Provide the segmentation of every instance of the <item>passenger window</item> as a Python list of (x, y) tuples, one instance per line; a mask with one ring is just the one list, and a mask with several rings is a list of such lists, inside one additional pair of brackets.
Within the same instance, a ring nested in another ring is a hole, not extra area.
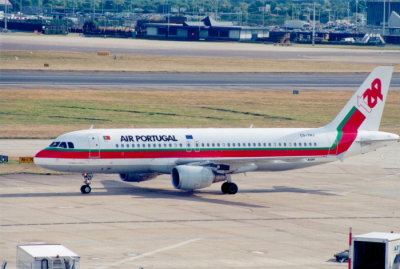
[(129, 144), (126, 144), (126, 147), (129, 148)]
[(317, 143), (314, 143), (314, 146), (317, 146)]
[(294, 143), (294, 147), (298, 146), (296, 145), (298, 144)]
[(238, 147), (242, 146), (241, 145), (241, 143), (238, 143)]
[(215, 145), (216, 144), (212, 143), (212, 147), (215, 147)]
[(263, 146), (266, 147), (266, 143), (263, 143)]
[(161, 144), (158, 145), (160, 149), (162, 146)]
[(235, 143), (233, 143), (232, 146), (235, 147)]
[(202, 143), (201, 146), (204, 147), (204, 143)]
[(220, 147), (220, 143), (217, 143), (217, 147)]
[(132, 148), (135, 148), (135, 144), (132, 144)]
[(310, 141), (309, 146), (312, 146), (312, 143)]
[(227, 143), (227, 147), (230, 147), (230, 143)]
[(124, 144), (121, 144), (121, 148), (124, 148)]
[(120, 147), (118, 146), (120, 145), (116, 144), (116, 148)]
[(285, 143), (283, 143), (283, 145), (285, 148), (287, 144)]
[(271, 143), (268, 143), (268, 146), (271, 147), (272, 146)]
[(60, 148), (67, 148), (67, 146), (66, 142), (61, 142), (59, 145)]
[(142, 147), (145, 148), (146, 146), (146, 144), (142, 144)]

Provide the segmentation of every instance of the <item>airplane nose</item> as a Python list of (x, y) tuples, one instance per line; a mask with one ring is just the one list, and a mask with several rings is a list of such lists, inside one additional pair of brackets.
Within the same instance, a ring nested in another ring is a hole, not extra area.
[(34, 157), (34, 163), (39, 166), (42, 167), (47, 164), (45, 156), (45, 150), (42, 150), (38, 152)]

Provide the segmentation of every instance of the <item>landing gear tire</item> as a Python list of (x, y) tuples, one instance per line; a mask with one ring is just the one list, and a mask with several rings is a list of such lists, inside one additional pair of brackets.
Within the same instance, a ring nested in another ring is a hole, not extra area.
[(227, 182), (223, 183), (221, 187), (221, 191), (225, 194), (236, 194), (238, 191), (238, 186), (234, 183), (230, 182)]
[(80, 190), (82, 194), (88, 194), (92, 191), (91, 190), (90, 184), (92, 183), (93, 173), (89, 173), (85, 172), (86, 173), (82, 173), (82, 175), (84, 179), (84, 185), (81, 186)]
[(224, 182), (221, 186), (221, 189), (222, 193), (227, 194), (228, 192), (228, 187), (229, 183), (228, 182)]
[(80, 189), (81, 193), (84, 194), (89, 194), (91, 191), (91, 187), (88, 185), (82, 185)]

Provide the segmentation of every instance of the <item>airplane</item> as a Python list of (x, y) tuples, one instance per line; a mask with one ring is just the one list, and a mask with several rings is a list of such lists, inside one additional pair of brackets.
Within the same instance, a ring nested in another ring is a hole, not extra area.
[(221, 189), (223, 194), (234, 194), (238, 192), (238, 186), (231, 180), (231, 175), (255, 171), (279, 171), (309, 167), (343, 159), (347, 157), (368, 152), (400, 141), (397, 134), (379, 131), (379, 128), (393, 70), (392, 66), (381, 66), (374, 69), (332, 122), (320, 128), (204, 128), (150, 129), (90, 129), (71, 132), (59, 136), (47, 147), (36, 154), (33, 162), (44, 168), (64, 172), (81, 172), (85, 181), (80, 190), (83, 195), (91, 192), (91, 185), (93, 173), (118, 174), (123, 181), (132, 182), (139, 182), (152, 179), (161, 174), (170, 174), (174, 188), (189, 191), (209, 187), (212, 183), (223, 182)]

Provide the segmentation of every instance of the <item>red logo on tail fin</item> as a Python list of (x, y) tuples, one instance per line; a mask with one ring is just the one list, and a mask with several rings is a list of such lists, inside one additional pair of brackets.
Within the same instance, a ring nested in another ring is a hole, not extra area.
[(377, 104), (379, 98), (382, 102), (383, 100), (383, 96), (381, 91), (382, 89), (381, 84), (382, 86), (381, 80), (377, 78), (371, 83), (371, 87), (366, 90), (363, 94), (362, 96), (358, 96), (358, 106), (364, 108), (369, 114), (372, 110)]

